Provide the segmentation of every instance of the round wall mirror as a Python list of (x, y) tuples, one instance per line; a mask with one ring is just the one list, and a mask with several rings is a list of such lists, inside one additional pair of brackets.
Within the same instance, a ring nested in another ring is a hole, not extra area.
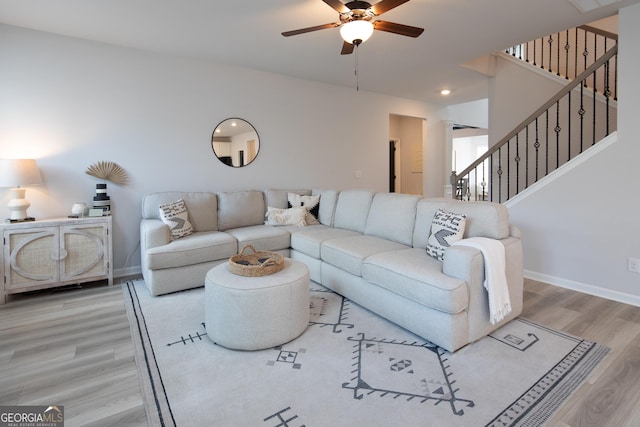
[(221, 121), (215, 128), (212, 135), (211, 142), (214, 153), (219, 160), (225, 164), (232, 167), (242, 167), (251, 163), (257, 156), (260, 146), (259, 137), (254, 127), (248, 121), (238, 118), (231, 118)]

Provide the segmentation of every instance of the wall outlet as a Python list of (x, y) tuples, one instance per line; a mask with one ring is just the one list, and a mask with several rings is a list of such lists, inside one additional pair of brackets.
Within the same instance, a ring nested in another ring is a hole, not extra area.
[(631, 273), (632, 272), (640, 273), (640, 259), (631, 257), (629, 257), (628, 260), (628, 269)]

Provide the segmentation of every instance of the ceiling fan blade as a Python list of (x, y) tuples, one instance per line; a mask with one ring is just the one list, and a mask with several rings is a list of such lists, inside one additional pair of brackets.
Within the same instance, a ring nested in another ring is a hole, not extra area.
[(399, 24), (391, 22), (378, 20), (374, 22), (374, 29), (387, 32), (416, 38), (421, 35), (424, 30), (425, 29), (421, 28)]
[(341, 52), (341, 55), (345, 55), (352, 54), (354, 50), (354, 45), (345, 41), (343, 44)]
[(294, 30), (286, 31), (281, 34), (286, 37), (297, 35), (310, 32), (324, 29), (335, 28), (341, 25), (340, 21), (335, 23), (331, 23), (310, 27)]
[(378, 16), (409, 1), (410, 0), (382, 0), (371, 7), (371, 11), (377, 16)]
[(338, 0), (323, 0), (324, 2), (335, 10), (339, 13), (348, 13), (350, 10), (346, 5)]

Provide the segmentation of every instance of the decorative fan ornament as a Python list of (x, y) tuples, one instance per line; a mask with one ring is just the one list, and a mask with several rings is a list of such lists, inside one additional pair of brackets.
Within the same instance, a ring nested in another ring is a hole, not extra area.
[(97, 163), (89, 166), (85, 172), (86, 174), (106, 181), (110, 181), (116, 184), (121, 184), (123, 185), (127, 183), (128, 179), (126, 171), (117, 164), (111, 161), (100, 161)]

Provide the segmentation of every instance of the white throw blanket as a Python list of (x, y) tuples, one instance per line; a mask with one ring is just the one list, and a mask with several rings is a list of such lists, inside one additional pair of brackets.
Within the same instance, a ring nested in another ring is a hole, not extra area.
[(463, 245), (473, 247), (479, 249), (483, 254), (485, 266), (485, 279), (484, 286), (488, 293), (490, 316), (490, 320), (492, 324), (499, 322), (511, 311), (510, 297), (505, 273), (506, 269), (505, 252), (503, 244), (496, 240), (488, 238), (478, 237), (472, 237), (455, 242), (454, 245)]

